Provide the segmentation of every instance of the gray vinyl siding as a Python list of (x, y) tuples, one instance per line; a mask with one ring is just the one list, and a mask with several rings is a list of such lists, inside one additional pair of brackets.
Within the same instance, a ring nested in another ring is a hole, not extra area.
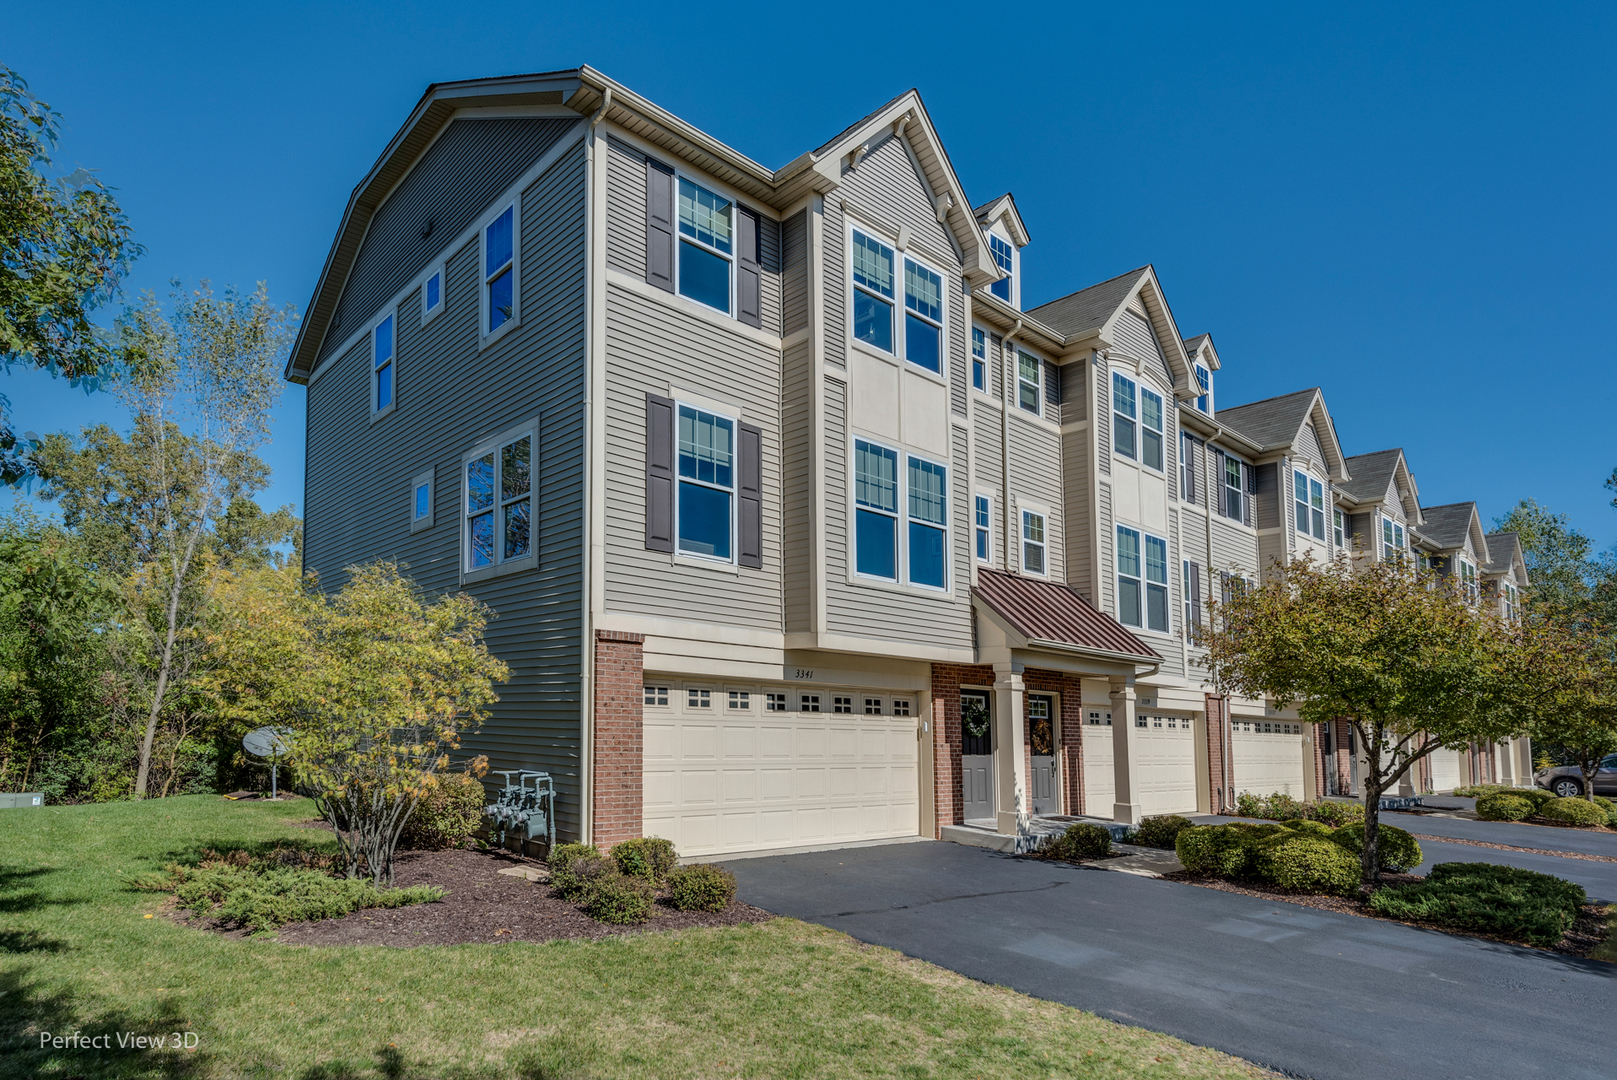
[(1116, 616), (1114, 565), (1115, 531), (1115, 519), (1112, 503), (1112, 490), (1109, 482), (1102, 482), (1098, 487), (1098, 502), (1100, 557), (1098, 561), (1102, 576), (1099, 585), (1099, 605), (1103, 611)]
[[(950, 388), (950, 404), (952, 413), (959, 416), (967, 416), (967, 404), (970, 381), (969, 341), (970, 327), (966, 318), (966, 286), (962, 280), (944, 275), (944, 290), (948, 309), (946, 315), (947, 343), (947, 372)], [(951, 281), (959, 283), (960, 287), (950, 288)]]
[(1211, 567), (1220, 571), (1238, 571), (1246, 575), (1255, 574), (1259, 569), (1257, 538), (1251, 532), (1237, 526), (1225, 519), (1215, 516), (1212, 523), (1212, 538), (1213, 544), (1209, 559)]
[(783, 366), (782, 422), (783, 470), (783, 586), (786, 632), (813, 631), (812, 606), (812, 571), (815, 555), (813, 524), (813, 476), (814, 420), (812, 408), (814, 365), (812, 342), (803, 340), (785, 350)]
[(1345, 527), (1347, 535), (1346, 540), (1349, 551), (1361, 550), (1367, 553), (1379, 551), (1379, 538), (1373, 535), (1375, 527), (1374, 515), (1371, 511), (1363, 513), (1346, 515)]
[(1170, 633), (1168, 637), (1151, 634), (1142, 634), (1142, 638), (1163, 657), (1161, 672), (1169, 676), (1182, 677), (1185, 671), (1179, 640), (1184, 633), (1183, 618), (1184, 589), (1183, 584), (1182, 559), (1177, 541), (1179, 512), (1170, 508), (1167, 519), (1167, 535), (1170, 551), (1168, 564), (1169, 619)]
[(1089, 415), (1089, 398), (1087, 381), (1089, 366), (1083, 359), (1058, 367), (1057, 372), (1060, 380), (1062, 408), (1061, 418), (1063, 423), (1071, 423), (1081, 421)]
[[(1050, 581), (1064, 582), (1066, 569), (1063, 484), (1060, 471), (1061, 449), (1059, 434), (1036, 422), (1024, 419), (1013, 412), (1010, 433), (1010, 474), (1011, 494), (1017, 500), (1016, 535), (1020, 535), (1021, 501), (1029, 500), (1042, 504), (1046, 513), (1046, 565)], [(1019, 556), (1015, 565), (1020, 569)]]
[(782, 253), (783, 337), (804, 329), (809, 325), (808, 266), (807, 252), (808, 240), (808, 210), (802, 210), (782, 222)]
[[(344, 585), (346, 567), (379, 559), (395, 559), (428, 595), (459, 590), (462, 455), (485, 439), (538, 416), (541, 440), (536, 452), (534, 537), (539, 567), (465, 586), (495, 612), (487, 634), (490, 647), (512, 670), (484, 727), (464, 737), (461, 755), (487, 754), (494, 769), (528, 768), (549, 771), (558, 784), (558, 823), (562, 837), (578, 836), (580, 678), (585, 259), (585, 172), (582, 148), (578, 146), (523, 193), (521, 325), (486, 350), (479, 350), (479, 247), (474, 241), (449, 257), (445, 283), (446, 309), (423, 328), (417, 293), (409, 294), (398, 311), (396, 411), (372, 424), (369, 411), (369, 350), (365, 342), (341, 357), (308, 388), (304, 564), (329, 591)], [(429, 467), (434, 471), (434, 524), (420, 532), (410, 532), (410, 481)]]
[(974, 479), (977, 487), (995, 492), (992, 517), (992, 566), (997, 569), (1006, 569), (1005, 535), (1004, 528), (1006, 505), (1004, 491), (1003, 460), (999, 409), (985, 401), (979, 400), (974, 403), (973, 418), (975, 460), (973, 464)]
[[(1290, 511), (1290, 500), (1281, 489), (1281, 470), (1284, 465), (1284, 461), (1256, 466), (1255, 526), (1259, 531), (1283, 527), (1289, 530), (1291, 526)], [(1287, 472), (1284, 479), (1289, 483), (1290, 477)]]
[[(607, 259), (608, 267), (643, 280), (646, 273), (646, 155), (629, 143), (614, 137), (606, 139), (608, 183)], [(782, 284), (781, 279), (782, 248), (779, 222), (760, 212), (759, 219), (760, 299), (760, 328), (776, 335), (781, 333)], [(658, 158), (664, 165), (672, 165), (672, 159)], [(695, 182), (702, 183), (702, 176), (692, 175)], [(758, 207), (742, 202), (752, 210)]]
[[(781, 630), (781, 480), (779, 404), (782, 359), (778, 351), (685, 311), (673, 298), (663, 303), (609, 284), (607, 306), (607, 428), (605, 605), (609, 611), (654, 617), (716, 623), (773, 631)], [(667, 395), (671, 384), (676, 389), (742, 405), (744, 422), (763, 429), (763, 564), (761, 569), (704, 567), (645, 549), (645, 394)]]
[(992, 396), (1002, 400), (1004, 396), (1006, 372), (1004, 338), (998, 335), (990, 335), (990, 379)]
[[(894, 226), (907, 225), (915, 239), (939, 257), (950, 257), (954, 250), (952, 239), (937, 219), (932, 200), (933, 195), (918, 172), (902, 140), (889, 134), (874, 143), (855, 171), (843, 165), (839, 195), (867, 212), (877, 215)], [(951, 266), (937, 267), (944, 271), (954, 269), (958, 278), (958, 265), (957, 261)]]
[(1093, 362), (1096, 390), (1094, 414), (1097, 454), (1097, 466), (1100, 474), (1111, 475), (1111, 399), (1110, 376), (1108, 366), (1097, 357)]
[(1314, 425), (1306, 422), (1302, 427), (1300, 435), (1294, 448), (1300, 456), (1311, 458), (1319, 468), (1324, 469), (1327, 464), (1323, 448)]
[(317, 363), (330, 356), (453, 240), (478, 220), (494, 201), (559, 140), (580, 124), (579, 120), (518, 118), (490, 119), (463, 118), (451, 123), (373, 214), (319, 350)]
[(824, 356), (826, 361), (840, 367), (847, 367), (848, 338), (852, 329), (848, 326), (847, 296), (845, 216), (838, 205), (829, 201), (821, 201), (822, 215), (820, 242), (821, 299), (824, 319)]
[(969, 528), (964, 442), (955, 433), (951, 479), (952, 595), (943, 596), (916, 590), (860, 584), (850, 580), (851, 524), (849, 520), (849, 460), (851, 452), (847, 428), (846, 386), (839, 379), (825, 378), (825, 420), (826, 492), (825, 517), (827, 629), (828, 633), (963, 650), (971, 646), (969, 549), (964, 546), (962, 534)]
[(1117, 343), (1124, 351), (1141, 359), (1156, 362), (1159, 371), (1166, 379), (1169, 386), (1173, 385), (1172, 373), (1152, 326), (1147, 319), (1129, 308), (1114, 323)]

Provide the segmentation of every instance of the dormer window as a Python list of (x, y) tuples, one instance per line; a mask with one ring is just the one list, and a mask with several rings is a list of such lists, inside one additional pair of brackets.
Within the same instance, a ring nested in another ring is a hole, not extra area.
[(990, 291), (994, 295), (1007, 303), (1013, 303), (1013, 264), (1014, 250), (1011, 244), (990, 232), (989, 237), (990, 248), (996, 265), (1007, 275), (991, 284)]
[(1196, 408), (1205, 414), (1210, 415), (1211, 394), (1210, 389), (1210, 372), (1204, 365), (1197, 363), (1194, 369), (1196, 381), (1201, 392), (1196, 399)]

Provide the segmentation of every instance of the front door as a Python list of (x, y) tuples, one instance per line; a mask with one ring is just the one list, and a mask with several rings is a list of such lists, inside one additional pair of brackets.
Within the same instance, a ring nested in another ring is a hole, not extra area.
[(963, 691), (961, 695), (962, 729), (962, 782), (963, 820), (994, 819), (993, 777), (994, 773), (992, 724), (988, 693)]
[(1055, 774), (1056, 764), (1053, 721), (1053, 698), (1048, 695), (1029, 694), (1026, 698), (1027, 725), (1030, 757), (1029, 762), (1030, 811), (1035, 815), (1059, 814)]

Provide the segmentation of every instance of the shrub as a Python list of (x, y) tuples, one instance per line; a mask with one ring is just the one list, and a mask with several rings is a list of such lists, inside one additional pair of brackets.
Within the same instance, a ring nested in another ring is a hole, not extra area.
[(653, 901), (653, 886), (647, 878), (623, 874), (608, 859), (574, 859), (574, 866), (587, 868), (587, 874), (582, 877), (582, 896), (580, 907), (585, 914), (598, 921), (618, 925), (626, 925), (644, 922), (650, 917)]
[(1308, 808), (1309, 819), (1334, 827), (1354, 823), (1362, 823), (1364, 816), (1364, 808), (1362, 803), (1348, 803), (1325, 800), (1321, 800)]
[(1608, 812), (1608, 813), (1617, 810), (1617, 803), (1608, 797), (1596, 795), (1593, 798), (1593, 802)]
[(618, 844), (611, 850), (611, 856), (623, 874), (645, 878), (657, 887), (665, 883), (669, 873), (677, 863), (677, 855), (671, 841), (653, 837), (646, 837), (628, 840)]
[(1270, 839), (1258, 847), (1253, 868), (1265, 881), (1282, 888), (1312, 893), (1347, 894), (1356, 890), (1361, 875), (1357, 860), (1338, 845), (1325, 838), (1302, 830), (1302, 834)]
[(1491, 821), (1519, 821), (1533, 814), (1536, 806), (1533, 801), (1517, 795), (1498, 791), (1485, 794), (1477, 798), (1476, 809), (1479, 818)]
[(1608, 811), (1581, 797), (1572, 798), (1554, 798), (1543, 803), (1538, 810), (1538, 816), (1553, 822), (1575, 825), (1605, 825), (1609, 815)]
[(1194, 874), (1224, 878), (1244, 876), (1250, 856), (1247, 836), (1244, 831), (1229, 825), (1210, 826), (1194, 826), (1180, 831), (1176, 839), (1175, 851), (1177, 857), (1186, 870)]
[[(1404, 830), (1381, 823), (1378, 828), (1377, 852), (1379, 869), (1383, 871), (1396, 872), (1409, 871), (1420, 865), (1424, 858), (1419, 844), (1411, 834)], [(1358, 858), (1362, 855), (1364, 843), (1364, 825), (1360, 824), (1342, 826), (1332, 833), (1330, 839), (1348, 851), (1353, 857)]]
[(1522, 788), (1510, 789), (1510, 793), (1530, 801), (1536, 809), (1549, 801), (1558, 798), (1553, 792), (1540, 788), (1535, 787), (1531, 788)]
[(1282, 827), (1292, 832), (1320, 838), (1329, 837), (1333, 830), (1331, 826), (1318, 821), (1307, 819), (1296, 819), (1283, 822)]
[(1160, 815), (1145, 818), (1130, 838), (1133, 843), (1154, 848), (1173, 849), (1178, 833), (1193, 824), (1188, 819), (1180, 815)]
[(575, 895), (581, 884), (580, 879), (574, 874), (574, 864), (580, 861), (602, 861), (602, 857), (595, 845), (571, 843), (558, 845), (549, 853), (548, 864), (551, 876), (550, 881), (557, 894), (566, 899)]
[(1451, 794), (1458, 797), (1480, 797), (1490, 794), (1502, 792), (1510, 792), (1515, 790), (1505, 785), (1493, 784), (1477, 784), (1466, 786), (1456, 787)]
[(737, 886), (735, 876), (723, 867), (712, 864), (695, 864), (674, 869), (669, 875), (669, 898), (674, 907), (683, 911), (700, 911), (715, 912), (724, 910), (734, 898)]
[(441, 850), (460, 847), (470, 839), (481, 825), (488, 800), (482, 782), (469, 773), (461, 772), (442, 775), (436, 786), (418, 802), (407, 821), (400, 838), (400, 845), (406, 849)]
[(270, 931), (286, 923), (340, 917), (359, 909), (390, 908), (440, 900), (444, 890), (430, 886), (382, 889), (367, 879), (337, 878), (322, 870), (291, 866), (277, 867), (233, 851), (229, 856), (212, 858), (193, 868), (170, 863), (163, 877), (139, 879), (133, 883), (137, 888), (174, 892), (177, 906), (198, 915), (211, 915), (223, 924), (257, 932)]
[(1380, 889), (1369, 900), (1372, 910), (1393, 918), (1429, 922), (1546, 947), (1556, 944), (1571, 925), (1587, 898), (1582, 887), (1553, 876), (1512, 867), (1480, 863), (1447, 863), (1434, 866), (1425, 880), (1415, 884)]
[(1235, 811), (1238, 816), (1284, 821), (1305, 817), (1308, 809), (1306, 805), (1289, 795), (1277, 792), (1266, 796), (1260, 797), (1248, 792), (1242, 792), (1237, 795)]
[(1052, 857), (1069, 861), (1081, 861), (1101, 858), (1109, 853), (1112, 841), (1111, 832), (1104, 827), (1089, 823), (1077, 823), (1068, 827), (1064, 834), (1051, 843), (1046, 850)]

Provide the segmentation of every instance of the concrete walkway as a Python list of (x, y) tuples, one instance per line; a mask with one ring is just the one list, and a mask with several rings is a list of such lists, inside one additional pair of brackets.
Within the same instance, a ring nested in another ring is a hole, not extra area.
[(825, 925), (977, 978), (1221, 1049), (1293, 1075), (1324, 1080), (1430, 1080), (1554, 1076), (1559, 1080), (1609, 1080), (1617, 1070), (1603, 1034), (1617, 1010), (1617, 966), (1149, 878), (1019, 858), (948, 842), (921, 843), (731, 862), (745, 902)]

